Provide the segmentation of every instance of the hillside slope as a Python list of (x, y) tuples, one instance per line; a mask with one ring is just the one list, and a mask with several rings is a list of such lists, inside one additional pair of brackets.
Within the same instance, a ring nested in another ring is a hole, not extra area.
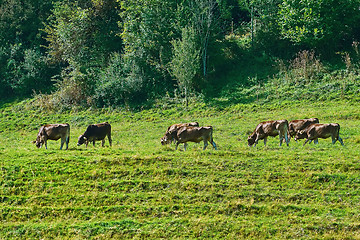
[[(294, 238), (299, 239), (320, 238), (357, 238), (360, 234), (359, 210), (360, 182), (359, 178), (360, 162), (360, 102), (328, 101), (324, 102), (286, 102), (279, 104), (239, 104), (219, 109), (199, 103), (186, 109), (178, 105), (132, 113), (109, 109), (51, 114), (46, 115), (25, 106), (24, 102), (14, 106), (2, 107), (0, 114), (0, 170), (0, 237), (6, 239), (45, 239), (172, 238), (259, 238)], [(330, 139), (320, 139), (318, 145), (305, 145), (291, 141), (289, 146), (278, 147), (278, 138), (270, 138), (266, 148), (261, 141), (256, 148), (249, 148), (246, 141), (248, 132), (253, 130), (258, 122), (273, 119), (295, 119), (307, 117), (318, 117), (321, 123), (337, 122), (341, 125), (340, 136), (344, 139), (345, 147), (338, 144), (332, 145)], [(216, 151), (209, 146), (206, 151), (202, 151), (202, 144), (190, 143), (186, 152), (181, 150), (175, 151), (173, 146), (161, 146), (160, 139), (171, 123), (197, 121), (202, 125), (212, 125), (214, 129), (214, 140), (220, 149)], [(35, 139), (40, 124), (67, 121), (71, 126), (70, 150), (59, 151), (60, 142), (49, 141), (48, 150), (38, 149), (30, 142)], [(107, 140), (103, 149), (97, 142), (96, 147), (76, 147), (77, 138), (86, 128), (87, 124), (108, 121), (112, 124), (113, 145), (110, 149)]]

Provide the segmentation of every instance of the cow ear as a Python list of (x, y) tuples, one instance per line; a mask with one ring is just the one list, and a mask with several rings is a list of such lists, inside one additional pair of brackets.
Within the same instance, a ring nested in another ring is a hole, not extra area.
[(34, 144), (37, 142), (35, 141), (30, 142)]

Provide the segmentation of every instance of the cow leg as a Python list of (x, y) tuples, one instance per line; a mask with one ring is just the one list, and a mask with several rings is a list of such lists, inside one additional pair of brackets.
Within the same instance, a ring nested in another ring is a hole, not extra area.
[(112, 141), (110, 132), (108, 135), (109, 145), (112, 146)]
[(47, 148), (47, 140), (44, 141), (45, 147), (46, 150)]
[(211, 143), (215, 150), (217, 150), (217, 147), (214, 141), (211, 141)]
[(280, 134), (279, 137), (280, 141), (279, 146), (282, 146), (283, 138)]
[(178, 146), (180, 143), (178, 142), (176, 142), (175, 150), (177, 150)]
[(187, 145), (187, 143), (184, 143), (184, 151), (186, 151)]
[(95, 147), (95, 140), (93, 140), (93, 147)]
[(310, 139), (306, 139), (306, 140), (303, 145), (304, 147), (305, 145), (309, 140), (310, 142)]
[(101, 144), (103, 148), (105, 143), (105, 137), (102, 141), (101, 139), (102, 144)]
[(204, 145), (203, 150), (205, 150), (208, 145), (208, 144), (207, 140), (204, 140)]
[(65, 139), (63, 138), (61, 138), (61, 144), (60, 149), (61, 151), (65, 142)]
[(332, 136), (332, 144), (335, 144), (338, 139)]
[(342, 146), (344, 146), (343, 140), (339, 137), (338, 138), (338, 139)]
[(68, 146), (70, 137), (68, 135), (66, 138), (66, 150), (68, 150)]
[(287, 145), (288, 147), (289, 145), (290, 139), (288, 135), (286, 133), (285, 135), (285, 141)]
[(264, 139), (264, 146), (266, 146), (267, 138), (266, 136)]

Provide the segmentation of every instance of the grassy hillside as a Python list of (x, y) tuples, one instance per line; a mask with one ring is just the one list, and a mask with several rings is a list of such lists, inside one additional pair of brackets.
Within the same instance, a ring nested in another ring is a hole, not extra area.
[[(3, 106), (0, 113), (0, 222), (0, 239), (64, 239), (155, 238), (193, 238), (206, 239), (210, 238), (305, 239), (358, 239), (360, 235), (360, 177), (360, 102), (329, 101), (324, 102), (287, 102), (262, 105), (250, 104), (241, 104), (218, 108), (199, 103), (187, 109), (177, 105), (132, 113), (108, 109), (45, 115), (28, 107), (25, 102), (12, 106)], [(332, 145), (330, 139), (320, 139), (318, 145), (303, 145), (290, 141), (290, 147), (278, 147), (278, 138), (270, 138), (266, 148), (261, 141), (255, 149), (247, 147), (247, 133), (253, 130), (258, 122), (265, 120), (290, 119), (318, 117), (322, 123), (336, 122), (341, 125), (340, 136), (344, 139), (345, 147), (338, 144)], [(161, 146), (160, 139), (171, 123), (197, 121), (202, 125), (212, 125), (214, 129), (214, 140), (220, 149), (216, 151), (209, 146), (206, 151), (202, 151), (202, 144), (189, 144), (188, 151), (175, 151), (173, 146)], [(71, 126), (70, 150), (59, 151), (60, 142), (49, 141), (48, 150), (38, 149), (30, 142), (36, 138), (37, 130), (42, 123), (68, 122)], [(103, 149), (98, 142), (96, 147), (76, 147), (77, 138), (86, 128), (87, 124), (108, 120), (112, 125), (113, 145), (110, 149), (107, 140)]]

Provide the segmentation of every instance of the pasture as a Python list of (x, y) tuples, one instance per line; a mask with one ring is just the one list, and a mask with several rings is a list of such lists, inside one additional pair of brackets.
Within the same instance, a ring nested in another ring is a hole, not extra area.
[[(42, 117), (40, 112), (27, 107), (25, 103), (2, 107), (0, 114), (0, 239), (126, 239), (131, 238), (204, 239), (214, 238), (235, 239), (243, 238), (262, 239), (360, 239), (360, 103), (355, 102), (331, 101), (318, 103), (305, 102), (258, 105), (253, 104), (235, 105), (221, 109), (209, 107), (202, 103), (185, 109), (180, 106), (147, 110), (134, 113), (108, 109), (52, 114)], [(279, 147), (278, 137), (268, 139), (266, 148), (261, 140), (255, 148), (247, 147), (247, 136), (260, 121), (282, 119), (292, 120), (307, 117), (318, 117), (321, 123), (337, 122), (341, 125), (340, 133), (345, 145), (331, 144), (331, 139), (319, 139), (319, 145), (309, 144), (302, 146), (303, 140), (297, 143), (291, 140), (289, 147)], [(162, 146), (159, 141), (168, 126), (173, 123), (198, 121), (201, 126), (212, 125), (214, 129), (213, 136), (219, 150), (215, 152), (210, 145), (204, 152), (201, 144), (189, 143), (187, 151), (174, 151), (174, 145)], [(32, 143), (41, 124), (69, 122), (71, 129), (69, 150), (59, 150), (60, 141), (48, 141), (48, 150), (36, 148)], [(98, 141), (96, 145), (76, 147), (77, 137), (84, 132), (88, 124), (109, 121), (112, 126), (113, 145), (110, 149), (107, 138), (103, 149)]]

